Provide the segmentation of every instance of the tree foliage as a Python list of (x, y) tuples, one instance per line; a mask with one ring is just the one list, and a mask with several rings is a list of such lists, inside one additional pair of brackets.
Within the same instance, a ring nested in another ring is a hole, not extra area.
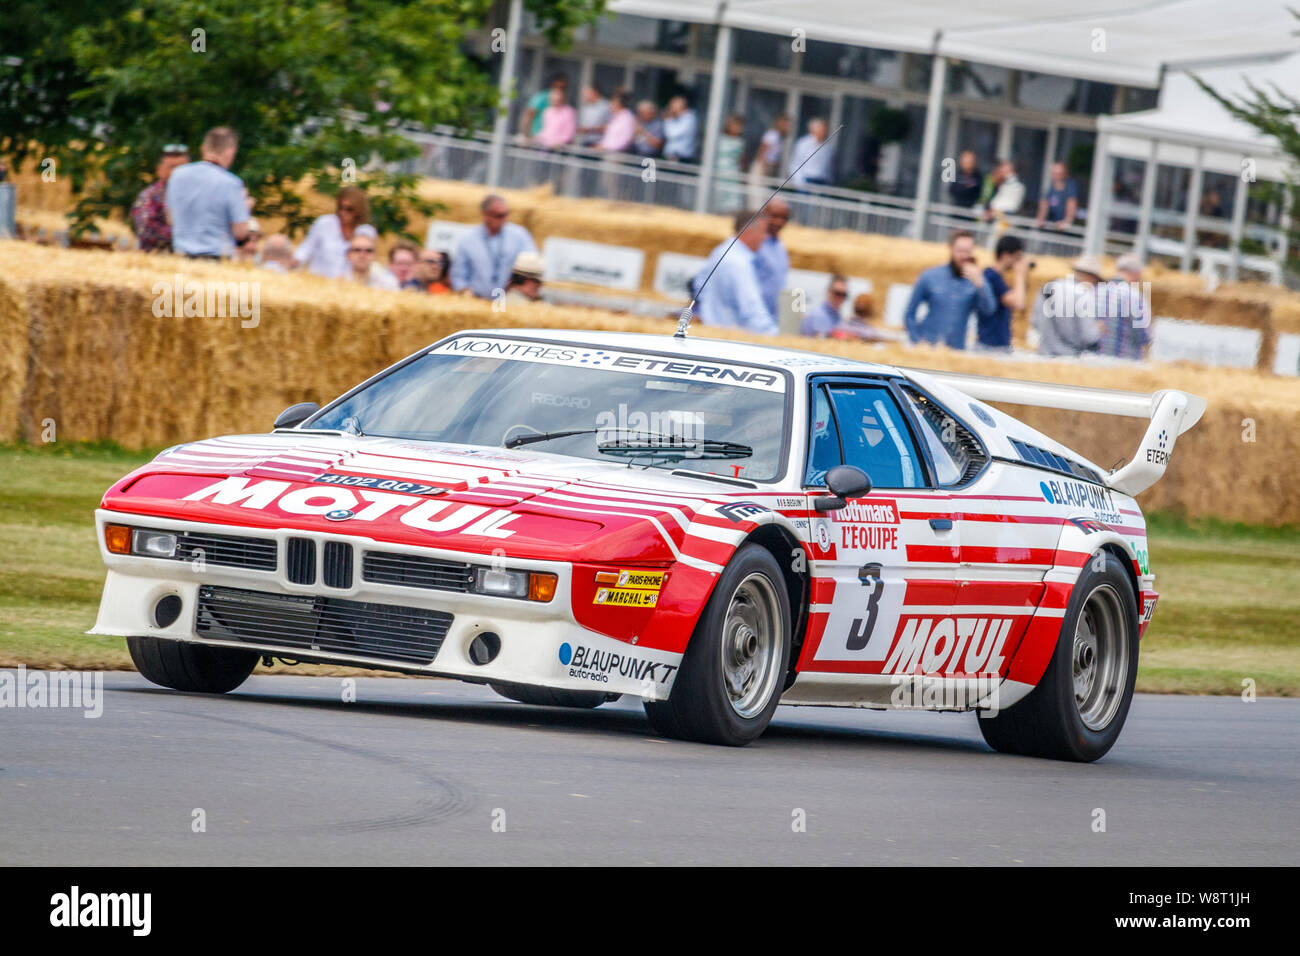
[[(463, 129), (489, 125), (497, 97), (488, 62), (467, 52), (466, 34), (487, 24), (493, 0), (57, 0), (9, 0), (0, 34), (0, 150), (17, 164), (29, 157), (54, 157), (58, 174), (72, 179), (78, 224), (127, 207), (152, 175), (163, 144), (182, 141), (196, 157), (204, 131), (218, 125), (236, 128), (242, 143), (233, 168), (257, 200), (257, 214), (285, 218), (295, 232), (308, 221), (298, 183), (311, 177), (320, 191), (332, 195), (354, 169), (356, 183), (368, 189), (378, 227), (402, 232), (412, 209), (428, 209), (414, 194), (414, 177), (393, 171), (391, 165), (419, 154), (417, 146), (399, 134), (402, 127), (430, 128), (441, 123)], [(540, 32), (562, 46), (577, 26), (599, 16), (605, 0), (525, 0)]]

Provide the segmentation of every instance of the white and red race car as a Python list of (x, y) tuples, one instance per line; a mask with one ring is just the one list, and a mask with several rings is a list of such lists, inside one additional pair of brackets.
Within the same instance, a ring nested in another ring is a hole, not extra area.
[[(1143, 516), (1132, 497), (1160, 478), (1176, 441), (1204, 412), (1203, 400), (1172, 389), (1148, 395), (906, 370), (810, 353), (698, 338), (537, 330), (460, 332), (402, 361), (322, 408), (310, 403), (286, 409), (270, 433), (210, 439), (171, 448), (109, 489), (95, 517), (108, 576), (94, 634), (123, 636), (143, 676), (180, 691), (226, 692), (238, 686), (263, 657), (333, 663), (471, 680), (528, 703), (592, 707), (625, 693), (640, 696), (654, 728), (672, 736), (737, 745), (761, 735), (778, 703), (981, 711), (980, 728), (996, 750), (1079, 760), (1096, 760), (1114, 744), (1130, 706), (1141, 636), (1156, 605)], [(1133, 461), (1110, 473), (991, 406), (985, 400), (1150, 418)]]

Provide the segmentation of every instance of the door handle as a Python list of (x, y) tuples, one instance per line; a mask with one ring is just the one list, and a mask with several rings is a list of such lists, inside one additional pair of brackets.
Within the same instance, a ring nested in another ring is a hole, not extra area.
[(952, 519), (946, 518), (933, 518), (929, 519), (930, 526), (937, 531), (951, 531), (953, 527), (953, 523)]

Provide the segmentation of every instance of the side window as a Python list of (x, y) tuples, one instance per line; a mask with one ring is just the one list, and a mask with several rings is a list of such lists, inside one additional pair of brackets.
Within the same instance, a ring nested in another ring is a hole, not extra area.
[[(809, 457), (809, 484), (823, 484), (826, 469), (841, 462), (857, 466), (866, 471), (876, 488), (915, 488), (925, 486), (925, 475), (921, 461), (902, 414), (889, 390), (885, 387), (834, 384), (818, 389), (814, 402), (813, 433)], [(829, 418), (823, 414), (827, 409), (831, 412)]]
[(838, 430), (831, 410), (826, 388), (822, 386), (816, 388), (813, 399), (813, 416), (811, 428), (811, 437), (805, 481), (806, 485), (824, 485), (826, 471), (842, 462)]
[(962, 423), (953, 418), (925, 396), (904, 385), (903, 390), (920, 424), (920, 431), (935, 463), (937, 481), (940, 486), (957, 484), (978, 472), (988, 458), (979, 442)]

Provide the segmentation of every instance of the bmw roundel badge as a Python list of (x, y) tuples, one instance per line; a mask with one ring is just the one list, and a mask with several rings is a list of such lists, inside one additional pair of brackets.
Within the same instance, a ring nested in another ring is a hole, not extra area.
[(343, 521), (354, 517), (354, 512), (347, 509), (337, 509), (326, 513), (325, 516), (328, 520), (335, 521)]

